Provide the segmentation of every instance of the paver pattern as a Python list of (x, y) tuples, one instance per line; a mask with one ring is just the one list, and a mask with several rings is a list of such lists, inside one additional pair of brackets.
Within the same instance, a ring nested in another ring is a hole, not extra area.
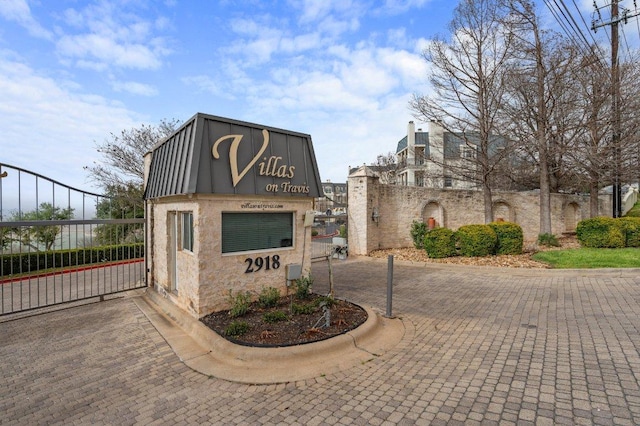
[[(597, 424), (610, 425), (640, 424), (640, 271), (532, 271), (395, 263), (393, 312), (407, 324), (407, 334), (396, 348), (346, 372), (290, 383), (258, 386), (233, 383), (202, 375), (185, 366), (138, 308), (133, 296), (21, 318), (0, 317), (0, 424), (355, 424), (391, 425), (400, 424)], [(333, 261), (336, 296), (385, 311), (387, 263), (368, 259)], [(312, 264), (316, 292), (327, 292), (329, 276), (326, 261)]]

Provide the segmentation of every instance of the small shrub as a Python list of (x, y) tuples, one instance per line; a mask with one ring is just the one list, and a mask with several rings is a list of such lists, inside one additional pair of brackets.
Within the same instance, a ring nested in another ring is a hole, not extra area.
[(306, 315), (314, 313), (317, 307), (313, 304), (297, 304), (293, 303), (291, 306), (291, 310), (294, 315), (302, 314)]
[(337, 303), (335, 299), (333, 297), (329, 296), (321, 296), (323, 297), (318, 297), (314, 302), (316, 307), (318, 307), (323, 303), (329, 308), (333, 306)]
[(601, 248), (621, 248), (625, 246), (625, 237), (623, 229), (623, 224), (616, 219), (607, 217), (594, 217), (596, 218), (585, 219), (579, 222), (576, 228), (576, 233), (578, 240), (582, 247)]
[(537, 243), (544, 246), (551, 247), (557, 247), (561, 246), (556, 236), (552, 234), (546, 233), (542, 234), (541, 233), (538, 237)]
[(494, 254), (497, 243), (497, 236), (493, 229), (487, 225), (466, 225), (459, 228), (455, 233), (455, 238), (462, 256), (477, 257), (490, 255)]
[(303, 300), (308, 299), (311, 293), (312, 289), (313, 282), (313, 278), (310, 274), (309, 276), (300, 278), (295, 281), (296, 288), (295, 291), (296, 298)]
[(426, 232), (423, 241), (423, 247), (430, 258), (444, 258), (454, 256), (456, 253), (456, 248), (454, 234), (452, 230), (445, 228), (436, 228)]
[(312, 237), (315, 236), (319, 235), (319, 232), (317, 230), (313, 229), (312, 232)]
[(414, 244), (415, 248), (420, 249), (424, 249), (424, 239), (426, 234), (428, 230), (427, 224), (423, 222), (413, 220), (412, 225), (411, 224), (410, 234)]
[(229, 316), (233, 318), (239, 317), (245, 315), (249, 310), (250, 305), (251, 301), (251, 296), (249, 292), (244, 292), (246, 293), (239, 292), (234, 296), (231, 290), (229, 290), (229, 296), (231, 307), (229, 311)]
[(248, 323), (243, 321), (232, 321), (225, 329), (225, 335), (230, 336), (240, 336), (244, 334), (249, 331), (250, 327)]
[(263, 287), (261, 292), (258, 298), (258, 305), (263, 308), (268, 308), (273, 307), (277, 305), (281, 297), (280, 290), (276, 288), (272, 287)]
[(289, 319), (285, 312), (279, 311), (274, 311), (272, 312), (268, 312), (263, 315), (263, 320), (268, 323), (273, 323), (281, 321), (285, 321)]
[(347, 238), (348, 237), (347, 233), (348, 235), (347, 227), (343, 224), (344, 225), (340, 225), (339, 230), (339, 237), (343, 238)]
[(625, 236), (625, 247), (640, 247), (640, 217), (631, 217), (627, 216), (622, 218), (617, 219), (621, 226)]
[(496, 254), (505, 255), (517, 255), (522, 253), (524, 240), (523, 233), (521, 226), (511, 222), (491, 222), (489, 225), (497, 235), (497, 244), (495, 252)]

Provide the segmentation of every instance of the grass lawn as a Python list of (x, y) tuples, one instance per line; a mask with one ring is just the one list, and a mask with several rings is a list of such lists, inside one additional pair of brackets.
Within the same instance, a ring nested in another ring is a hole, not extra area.
[(534, 260), (548, 263), (554, 268), (562, 269), (585, 268), (640, 268), (640, 248), (603, 249), (599, 248), (581, 248), (577, 249), (557, 250), (546, 251), (537, 253), (532, 256)]

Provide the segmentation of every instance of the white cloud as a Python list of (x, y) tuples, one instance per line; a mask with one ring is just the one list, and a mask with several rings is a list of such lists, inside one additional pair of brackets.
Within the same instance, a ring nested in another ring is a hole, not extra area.
[(153, 86), (137, 82), (129, 81), (124, 82), (122, 81), (111, 81), (111, 86), (115, 91), (120, 92), (125, 92), (137, 95), (145, 96), (149, 97), (158, 95), (158, 90)]
[(316, 23), (321, 21), (325, 21), (327, 17), (331, 16), (337, 20), (341, 20), (350, 21), (365, 13), (367, 6), (361, 2), (357, 2), (350, 0), (303, 0), (296, 2), (292, 2), (295, 7), (301, 10), (299, 21), (301, 24)]
[[(348, 165), (355, 166), (375, 161), (377, 155), (395, 151), (397, 141), (403, 137), (406, 131), (406, 123), (413, 118), (408, 103), (414, 91), (422, 88), (426, 78), (426, 65), (419, 53), (379, 47), (365, 43), (354, 50), (345, 45), (337, 45), (325, 50), (315, 50), (308, 53), (306, 61), (296, 62), (287, 58), (282, 66), (271, 68), (266, 80), (264, 72), (260, 76), (242, 75), (243, 84), (235, 84), (231, 86), (236, 98), (246, 100), (247, 109), (243, 113), (246, 119), (312, 134), (314, 147), (323, 178), (341, 182), (346, 179)], [(213, 81), (224, 81), (226, 78), (217, 78)]]
[(379, 62), (378, 51), (369, 49), (361, 49), (352, 52), (350, 60), (344, 63), (339, 66), (339, 73), (345, 85), (350, 92), (359, 94), (366, 97), (374, 97), (388, 93), (396, 87), (398, 82), (394, 75), (389, 72), (391, 68)]
[[(323, 179), (346, 180), (347, 165), (355, 166), (375, 160), (376, 156), (393, 150), (406, 131), (406, 122), (412, 118), (407, 106), (412, 92), (425, 88), (426, 66), (420, 54), (427, 40), (417, 40), (403, 27), (395, 30), (388, 25), (374, 26), (367, 19), (379, 11), (372, 22), (380, 22), (380, 2), (345, 0), (290, 0), (283, 14), (276, 6), (257, 1), (250, 7), (231, 2), (210, 7), (230, 13), (210, 21), (213, 28), (194, 28), (192, 32), (178, 26), (193, 23), (195, 11), (181, 9), (175, 13), (157, 13), (162, 2), (132, 2), (128, 0), (94, 0), (90, 2), (67, 2), (74, 7), (58, 11), (48, 25), (55, 29), (58, 64), (48, 64), (47, 75), (13, 59), (0, 58), (0, 95), (7, 101), (0, 104), (0, 123), (6, 131), (0, 137), (3, 155), (14, 163), (44, 174), (57, 173), (54, 178), (66, 183), (65, 176), (77, 171), (63, 164), (78, 164), (77, 173), (84, 176), (82, 167), (98, 157), (93, 144), (115, 132), (135, 126), (140, 119), (123, 105), (109, 101), (108, 95), (130, 101), (128, 94), (157, 97), (160, 86), (178, 97), (176, 102), (160, 102), (157, 106), (145, 99), (131, 100), (162, 115), (183, 115), (198, 110), (312, 134)], [(389, 1), (384, 12), (389, 15), (407, 6), (409, 2)], [(174, 43), (189, 48), (174, 50), (180, 62), (164, 67)], [(8, 143), (17, 139), (35, 141), (29, 149)], [(145, 77), (148, 70), (163, 70), (154, 74), (152, 86)], [(175, 40), (166, 36), (174, 31)]]
[(78, 58), (77, 64), (80, 66), (87, 64), (95, 63), (103, 65), (112, 65), (124, 68), (147, 69), (158, 69), (161, 64), (160, 56), (157, 52), (142, 44), (132, 44), (124, 42), (120, 42), (110, 37), (98, 34), (85, 34), (81, 35), (63, 36), (57, 43), (57, 50), (60, 55), (67, 58)]
[(137, 121), (133, 113), (120, 104), (111, 102), (101, 97), (69, 90), (63, 82), (59, 82), (48, 76), (39, 74), (28, 66), (0, 54), (0, 98), (4, 99), (0, 104), (0, 127), (4, 130), (0, 135), (0, 145), (2, 149), (2, 161), (45, 175), (66, 184), (86, 189), (88, 184), (83, 166), (89, 165), (99, 157), (93, 142), (104, 140), (111, 133), (135, 126)]
[(336, 19), (335, 17), (330, 16), (320, 21), (317, 26), (318, 30), (334, 38), (338, 37), (344, 33), (352, 32), (357, 31), (360, 26), (360, 22), (357, 18), (353, 18), (345, 20)]
[(187, 76), (182, 78), (181, 81), (188, 86), (195, 86), (200, 91), (223, 98), (229, 99), (233, 99), (234, 97), (226, 88), (219, 80), (206, 75), (196, 75), (192, 76)]
[(328, 15), (331, 11), (333, 7), (331, 1), (315, 0), (303, 0), (300, 5), (302, 12), (300, 19), (300, 23), (306, 23), (318, 21)]
[(0, 13), (5, 19), (16, 22), (27, 30), (31, 36), (46, 39), (50, 39), (52, 35), (49, 31), (42, 27), (33, 17), (29, 6), (26, 0), (2, 0), (0, 3)]
[(79, 67), (97, 70), (105, 70), (111, 67), (129, 69), (160, 69), (163, 58), (173, 52), (168, 46), (168, 40), (161, 36), (156, 35), (156, 32), (166, 30), (170, 25), (167, 19), (163, 16), (143, 18), (136, 13), (135, 3), (123, 2), (99, 2), (80, 9), (66, 9), (62, 15), (67, 28), (57, 30), (61, 33), (56, 45), (57, 54), (64, 60), (73, 62)]
[(381, 66), (394, 76), (400, 79), (404, 87), (416, 87), (426, 82), (428, 68), (427, 64), (421, 55), (415, 53), (402, 50), (380, 49), (378, 52), (378, 60)]
[(384, 3), (376, 13), (383, 13), (389, 15), (394, 15), (403, 13), (411, 9), (419, 8), (430, 2), (432, 0), (385, 0)]
[(283, 38), (280, 43), (280, 50), (285, 53), (292, 53), (297, 54), (309, 50), (320, 47), (322, 44), (322, 40), (319, 33), (308, 33), (290, 38)]

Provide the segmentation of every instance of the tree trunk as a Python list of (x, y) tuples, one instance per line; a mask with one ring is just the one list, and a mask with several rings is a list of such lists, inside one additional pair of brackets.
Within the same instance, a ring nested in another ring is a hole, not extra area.
[(590, 197), (590, 218), (597, 217), (599, 214), (599, 204), (598, 191), (599, 193), (598, 185), (598, 181), (593, 181), (593, 179), (590, 183), (590, 191), (589, 189)]
[(488, 183), (485, 183), (483, 188), (484, 210), (485, 224), (491, 223), (493, 220), (492, 192), (491, 187)]
[(538, 151), (540, 170), (540, 234), (552, 234), (551, 219), (550, 192), (549, 165), (547, 143), (546, 139), (547, 133), (547, 111), (545, 101), (545, 69), (543, 61), (543, 49), (537, 24), (534, 28), (536, 59), (537, 99), (538, 108), (536, 122), (537, 126), (537, 133)]

